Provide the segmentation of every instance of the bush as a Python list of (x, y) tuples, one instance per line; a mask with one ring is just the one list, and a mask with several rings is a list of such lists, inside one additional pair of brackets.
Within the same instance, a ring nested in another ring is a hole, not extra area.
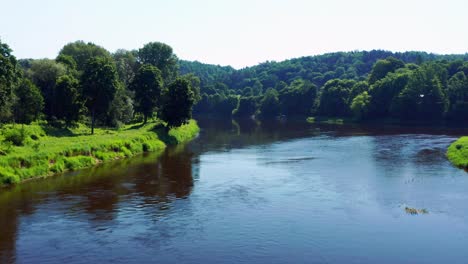
[(10, 169), (6, 168), (0, 167), (0, 175), (1, 183), (6, 184), (11, 184), (18, 183), (20, 180), (19, 176), (14, 174)]
[(4, 141), (7, 142), (11, 142), (13, 145), (18, 146), (23, 146), (25, 142), (27, 136), (27, 132), (26, 131), (23, 127), (19, 129), (13, 128), (8, 129), (4, 131)]

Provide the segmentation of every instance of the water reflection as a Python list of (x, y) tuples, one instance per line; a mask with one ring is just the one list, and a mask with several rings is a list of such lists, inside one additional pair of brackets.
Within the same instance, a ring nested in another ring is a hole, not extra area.
[(21, 218), (28, 215), (34, 215), (38, 209), (45, 211), (52, 217), (56, 215), (65, 218), (85, 218), (91, 226), (98, 228), (111, 225), (121, 211), (120, 204), (137, 200), (139, 204), (159, 206), (158, 217), (163, 217), (165, 208), (175, 199), (188, 197), (193, 187), (193, 182), (198, 176), (198, 162), (191, 152), (185, 152), (180, 148), (170, 148), (159, 157), (157, 153), (149, 154), (131, 159), (105, 164), (101, 166), (46, 179), (29, 182), (10, 188), (0, 190), (0, 263), (9, 263), (15, 261), (15, 250)]
[[(445, 147), (459, 135), (468, 133), (467, 129), (365, 125), (331, 125), (289, 121), (217, 120), (200, 118), (201, 135), (192, 144), (167, 149), (164, 153), (154, 153), (52, 178), (30, 182), (0, 191), (0, 263), (41, 261), (53, 263), (72, 257), (79, 257), (80, 262), (112, 262), (116, 261), (147, 262), (156, 256), (163, 261), (205, 262), (209, 259), (235, 263), (244, 252), (252, 254), (249, 262), (267, 260), (267, 256), (283, 253), (278, 260), (297, 262), (302, 259), (288, 259), (282, 250), (297, 250), (297, 255), (326, 254), (320, 247), (331, 251), (331, 255), (344, 256), (360, 250), (343, 250), (350, 246), (341, 244), (345, 239), (364, 237), (371, 241), (380, 230), (378, 225), (372, 226), (376, 218), (387, 224), (387, 229), (401, 235), (400, 223), (387, 218), (385, 212), (390, 209), (392, 216), (401, 216), (398, 206), (404, 203), (437, 208), (436, 212), (449, 212), (450, 216), (465, 218), (466, 203), (460, 203), (465, 197), (460, 181), (448, 181), (443, 178), (460, 176), (444, 157)], [(375, 246), (361, 241), (351, 246)]]

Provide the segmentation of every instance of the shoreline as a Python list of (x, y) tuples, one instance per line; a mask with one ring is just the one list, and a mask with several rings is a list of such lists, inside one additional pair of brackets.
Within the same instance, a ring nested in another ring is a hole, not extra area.
[(468, 136), (464, 136), (462, 137), (461, 137), (450, 145), (447, 150), (446, 155), (449, 161), (455, 166), (468, 172)]
[(162, 153), (167, 146), (187, 143), (196, 137), (200, 130), (196, 121), (192, 119), (187, 124), (168, 130), (157, 122), (144, 125), (135, 125), (122, 130), (103, 130), (97, 135), (80, 135), (54, 136), (44, 135), (45, 131), (40, 131), (42, 138), (30, 141), (23, 146), (12, 147), (9, 154), (0, 156), (0, 187), (6, 187), (36, 179), (45, 178), (66, 172), (75, 171), (96, 166), (107, 162), (129, 158), (147, 152), (158, 152)]

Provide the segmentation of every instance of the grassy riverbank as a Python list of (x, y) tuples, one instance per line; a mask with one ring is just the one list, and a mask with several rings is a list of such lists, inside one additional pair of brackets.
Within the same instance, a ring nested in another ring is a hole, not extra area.
[(464, 136), (466, 137), (462, 137), (450, 145), (447, 152), (447, 156), (450, 161), (456, 166), (461, 168), (468, 169), (468, 136)]
[(48, 176), (57, 173), (89, 167), (102, 162), (130, 157), (143, 152), (156, 151), (161, 151), (169, 144), (176, 144), (186, 142), (194, 138), (200, 130), (195, 120), (191, 120), (188, 124), (168, 131), (161, 123), (129, 126), (117, 130), (107, 129), (95, 129), (95, 135), (89, 135), (89, 129), (83, 125), (73, 129), (54, 129), (46, 124), (18, 125), (8, 125), (1, 128), (0, 143), (0, 185), (17, 183), (29, 179)]

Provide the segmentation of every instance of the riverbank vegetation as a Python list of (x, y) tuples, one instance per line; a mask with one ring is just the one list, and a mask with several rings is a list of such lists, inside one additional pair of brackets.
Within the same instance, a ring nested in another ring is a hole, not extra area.
[(186, 142), (195, 137), (198, 132), (198, 126), (193, 120), (181, 126), (173, 128), (168, 131), (165, 125), (161, 121), (144, 124), (124, 126), (118, 129), (96, 129), (94, 135), (90, 135), (88, 126), (79, 125), (73, 128), (59, 129), (53, 127), (44, 122), (27, 125), (6, 125), (1, 129), (2, 135), (0, 139), (3, 143), (0, 147), (0, 184), (10, 184), (41, 176), (46, 176), (70, 170), (74, 170), (92, 166), (99, 163), (133, 156), (142, 152), (157, 151), (162, 151), (167, 144), (177, 144)]
[(468, 137), (466, 136), (459, 139), (450, 145), (447, 152), (447, 156), (450, 161), (456, 166), (468, 170)]
[(394, 53), (380, 50), (330, 53), (322, 55), (297, 58), (279, 62), (268, 62), (238, 70), (228, 66), (220, 66), (179, 60), (170, 46), (159, 42), (151, 42), (136, 50), (118, 50), (112, 53), (95, 44), (76, 41), (64, 46), (55, 59), (16, 59), (8, 45), (0, 42), (0, 124), (27, 124), (38, 121), (46, 121), (48, 126), (65, 129), (81, 124), (89, 125), (91, 134), (99, 127), (119, 128), (135, 122), (146, 122), (155, 117), (172, 128), (187, 123), (193, 113), (232, 118), (254, 117), (259, 118), (310, 117), (309, 122), (330, 122), (334, 123), (388, 120), (393, 122), (412, 123), (428, 122), (440, 124), (449, 122), (465, 126), (468, 119), (468, 55), (440, 55), (417, 52)]
[(186, 141), (194, 137), (198, 130), (196, 123), (191, 121), (193, 104), (197, 101), (199, 80), (194, 75), (180, 76), (177, 69), (177, 59), (170, 46), (157, 42), (148, 43), (137, 51), (126, 51), (120, 50), (113, 54), (96, 44), (77, 41), (63, 46), (56, 59), (29, 59), (17, 60), (7, 44), (0, 42), (0, 184), (9, 184), (40, 176), (87, 167), (102, 162), (132, 156), (141, 152), (162, 150), (166, 144), (175, 144)]
[(194, 109), (194, 113), (215, 113), (219, 115), (238, 117), (254, 116), (260, 118), (304, 116), (353, 119), (357, 121), (363, 121), (388, 119), (412, 122), (420, 121), (462, 123), (468, 119), (468, 55), (438, 55), (421, 52), (412, 52), (396, 53), (374, 50), (375, 51), (343, 52), (293, 59), (280, 62), (266, 62), (259, 65), (238, 70), (230, 68), (185, 61), (181, 62), (181, 72), (185, 74), (192, 73), (201, 79), (201, 99)]

